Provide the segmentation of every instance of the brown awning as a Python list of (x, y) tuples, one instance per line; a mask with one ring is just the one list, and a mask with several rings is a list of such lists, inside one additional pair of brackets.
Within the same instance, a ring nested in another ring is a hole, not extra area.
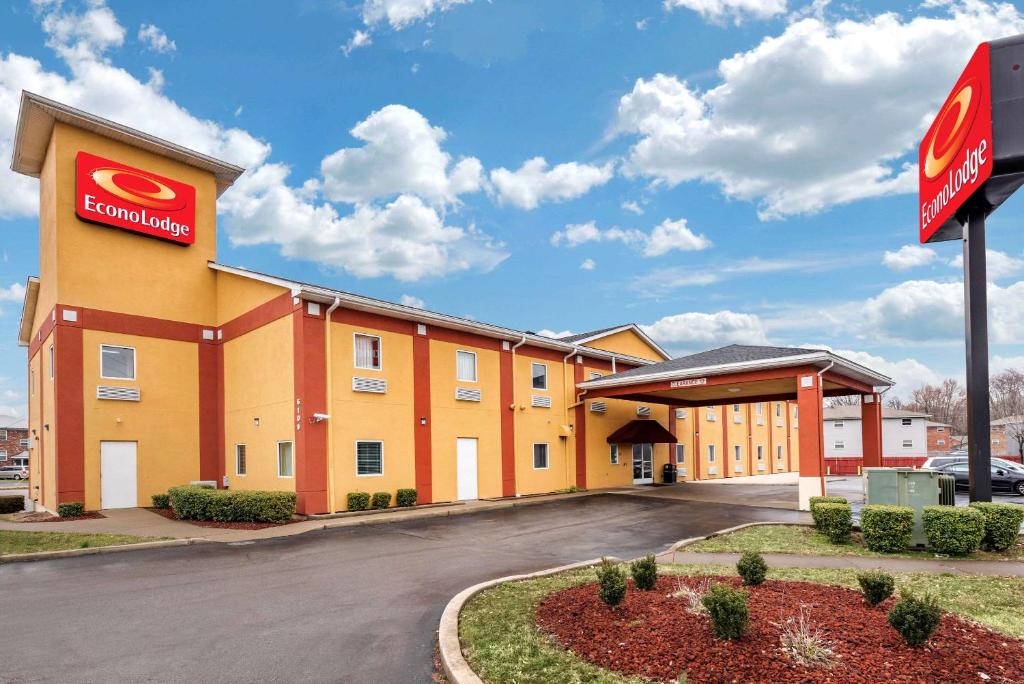
[(607, 437), (607, 443), (614, 444), (673, 443), (677, 443), (677, 438), (657, 421), (648, 419), (635, 419), (624, 425)]

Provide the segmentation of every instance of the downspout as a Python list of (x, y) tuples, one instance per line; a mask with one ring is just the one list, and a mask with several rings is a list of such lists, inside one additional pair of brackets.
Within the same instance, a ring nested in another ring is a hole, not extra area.
[(522, 335), (521, 340), (511, 347), (512, 367), (513, 403), (509, 408), (513, 413), (513, 458), (515, 485), (515, 496), (519, 497), (520, 478), (519, 477), (519, 461), (517, 453), (517, 441), (518, 436), (517, 425), (518, 399), (516, 376), (516, 351), (520, 346), (524, 345), (527, 339), (527, 335)]
[[(327, 405), (325, 411), (328, 415), (333, 415), (333, 407), (332, 336), (331, 315), (340, 305), (341, 301), (339, 297), (335, 297), (334, 301), (325, 313), (325, 361), (326, 383), (326, 399)], [(327, 429), (327, 455), (329, 475), (328, 480), (329, 512), (336, 513), (335, 482), (335, 466), (333, 442), (333, 421), (328, 420)]]
[[(575, 349), (563, 358), (563, 425), (569, 426), (569, 398), (574, 398), (576, 397), (574, 376), (572, 380), (572, 394), (569, 394), (565, 391), (568, 387), (566, 379), (566, 370), (570, 358), (578, 354), (578, 350)], [(564, 454), (566, 469), (566, 481), (567, 487), (571, 487), (575, 481), (569, 477), (570, 468), (570, 456), (568, 434), (566, 438), (563, 442), (564, 446)], [(573, 435), (575, 440), (575, 427), (574, 425)]]

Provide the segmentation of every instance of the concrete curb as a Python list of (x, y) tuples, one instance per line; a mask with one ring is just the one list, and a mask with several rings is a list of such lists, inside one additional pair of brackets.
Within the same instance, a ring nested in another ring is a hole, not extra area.
[(186, 538), (117, 545), (60, 550), (29, 553), (0, 555), (0, 564), (22, 562), (29, 562), (92, 555), (96, 555), (148, 549), (185, 546), (197, 543), (205, 543), (206, 540), (199, 538)]
[(342, 511), (331, 514), (316, 514), (305, 516), (305, 520), (334, 520), (365, 516), (370, 515), (382, 515), (388, 513), (436, 508), (464, 506), (465, 502), (460, 501), (458, 502), (453, 502), (426, 504), (417, 504), (413, 506), (373, 510), (347, 511)]

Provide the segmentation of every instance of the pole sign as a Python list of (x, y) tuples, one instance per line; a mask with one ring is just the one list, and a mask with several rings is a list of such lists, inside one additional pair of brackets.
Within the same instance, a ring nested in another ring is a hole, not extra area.
[(79, 151), (76, 158), (76, 215), (84, 221), (115, 227), (184, 245), (192, 245), (195, 239), (195, 187), (94, 155)]

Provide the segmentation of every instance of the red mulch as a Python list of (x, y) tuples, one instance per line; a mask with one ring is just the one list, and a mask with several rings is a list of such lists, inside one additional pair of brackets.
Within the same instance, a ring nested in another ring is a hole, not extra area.
[(105, 518), (103, 514), (97, 511), (86, 512), (81, 515), (75, 516), (67, 516), (63, 517), (44, 513), (40, 514), (34, 514), (18, 519), (18, 522), (30, 523), (47, 522), (59, 522), (74, 521)]
[[(595, 583), (550, 594), (538, 606), (536, 619), (540, 628), (583, 659), (607, 669), (672, 683), (685, 671), (689, 684), (713, 682), (841, 682), (845, 683), (964, 682), (1024, 682), (1024, 642), (994, 632), (950, 614), (944, 614), (938, 630), (924, 646), (911, 649), (885, 619), (893, 598), (871, 609), (858, 592), (839, 587), (800, 582), (770, 581), (749, 590), (750, 623), (747, 634), (735, 641), (716, 640), (707, 617), (689, 614), (684, 600), (671, 597), (679, 580), (693, 587), (697, 578), (659, 577), (656, 590), (642, 593), (631, 586), (624, 601), (613, 610), (599, 600)], [(836, 656), (830, 669), (800, 666), (780, 648), (781, 625), (789, 618), (798, 617), (801, 603), (808, 618)], [(739, 586), (738, 578), (717, 577), (712, 580)]]
[(149, 508), (149, 510), (166, 518), (183, 522), (202, 527), (230, 529), (256, 530), (290, 524), (301, 521), (294, 519), (284, 523), (250, 522), (226, 522), (191, 520), (183, 520), (177, 517), (173, 509), (169, 508), (165, 509)]

